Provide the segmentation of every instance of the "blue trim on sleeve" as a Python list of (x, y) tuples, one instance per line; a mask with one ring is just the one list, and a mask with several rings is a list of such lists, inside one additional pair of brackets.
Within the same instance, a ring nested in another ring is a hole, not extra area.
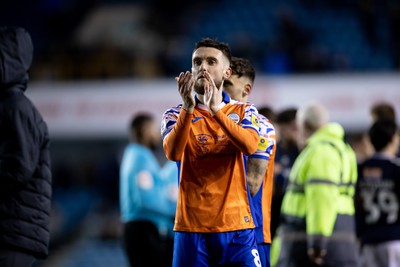
[(259, 134), (258, 130), (253, 127), (255, 126), (252, 126), (242, 125), (242, 128), (246, 129), (248, 129), (246, 128), (251, 129), (257, 132), (257, 136)]
[(224, 91), (222, 91), (223, 101), (224, 102), (227, 104), (230, 103), (231, 99), (228, 94)]
[(256, 153), (251, 155), (250, 154), (249, 158), (256, 158), (260, 159), (269, 160), (269, 156), (264, 155), (266, 154), (261, 155)]

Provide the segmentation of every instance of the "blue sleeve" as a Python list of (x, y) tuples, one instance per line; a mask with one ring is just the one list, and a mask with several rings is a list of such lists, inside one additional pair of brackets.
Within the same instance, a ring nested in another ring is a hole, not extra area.
[(140, 208), (141, 204), (140, 192), (137, 186), (135, 177), (138, 171), (138, 167), (136, 163), (141, 161), (140, 156), (131, 146), (125, 148), (120, 168), (120, 202), (121, 216), (123, 220), (128, 220), (137, 213)]

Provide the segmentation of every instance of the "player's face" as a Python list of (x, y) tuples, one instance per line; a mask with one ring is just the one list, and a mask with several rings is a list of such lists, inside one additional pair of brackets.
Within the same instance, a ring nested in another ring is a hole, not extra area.
[(296, 143), (301, 133), (300, 133), (302, 129), (300, 129), (303, 124), (304, 123), (298, 123), (295, 121), (291, 121), (293, 122), (283, 123), (279, 124), (280, 134), (281, 132), (280, 137), (281, 139), (291, 143)]
[(304, 133), (303, 123), (296, 120), (293, 120), (295, 121), (284, 123), (282, 123), (276, 124), (276, 131), (279, 141), (285, 144), (285, 146), (290, 146), (290, 147), (294, 146), (301, 147), (304, 142), (307, 138), (305, 131)]
[(243, 76), (239, 78), (237, 75), (231, 75), (230, 79), (225, 80), (224, 83), (223, 88), (225, 92), (227, 92), (230, 97), (235, 100), (243, 102), (246, 102), (246, 96), (245, 89), (248, 82)]
[[(204, 72), (208, 72), (211, 76), (217, 88), (220, 88), (225, 78), (228, 78), (230, 74), (229, 61), (220, 50), (210, 47), (200, 47), (193, 53), (192, 58), (192, 73), (195, 80), (194, 90), (198, 94), (204, 95), (204, 87), (207, 81), (204, 77)], [(229, 69), (229, 71), (226, 70)]]

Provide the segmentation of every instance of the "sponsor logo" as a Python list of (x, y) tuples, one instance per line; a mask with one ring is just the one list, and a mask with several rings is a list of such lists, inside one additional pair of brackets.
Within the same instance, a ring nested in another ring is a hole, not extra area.
[(240, 117), (239, 115), (235, 113), (232, 113), (228, 115), (228, 119), (229, 118), (235, 122), (235, 123), (239, 123)]
[(258, 127), (259, 125), (259, 121), (257, 117), (258, 116), (252, 115), (252, 123), (253, 125)]
[(199, 116), (200, 117), (195, 117), (195, 119), (192, 119), (192, 123), (194, 123), (201, 119), (203, 119), (203, 117)]
[(268, 142), (266, 138), (262, 137), (261, 136), (259, 142), (258, 146), (258, 149), (264, 151), (267, 149)]
[(154, 185), (154, 181), (153, 177), (149, 171), (145, 170), (143, 170), (137, 174), (137, 181), (140, 188), (144, 190), (148, 190), (152, 189)]

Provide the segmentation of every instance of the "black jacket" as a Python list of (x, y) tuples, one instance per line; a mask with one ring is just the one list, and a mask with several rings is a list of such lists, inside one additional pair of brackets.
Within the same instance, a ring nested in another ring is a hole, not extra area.
[(28, 72), (33, 56), (33, 47), (30, 35), (22, 28), (0, 27), (0, 247), (19, 250), (33, 255), (38, 258), (44, 258), (48, 255), (49, 233), (49, 225), (51, 205), (51, 179), (48, 128), (41, 115), (24, 93), (27, 87), (28, 77)]

